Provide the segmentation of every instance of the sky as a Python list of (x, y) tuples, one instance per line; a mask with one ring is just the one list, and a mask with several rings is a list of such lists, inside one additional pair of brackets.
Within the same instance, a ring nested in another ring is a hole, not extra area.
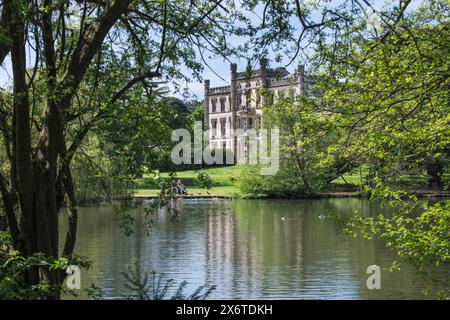
[[(201, 75), (203, 79), (210, 79), (212, 87), (229, 85), (230, 77), (230, 62), (221, 57), (211, 58), (205, 56), (208, 66), (205, 65)], [(0, 69), (0, 87), (3, 88), (12, 86), (12, 70), (10, 57), (8, 56)], [(204, 93), (203, 82), (192, 80), (192, 82), (183, 84), (191, 96), (191, 99), (199, 100), (203, 99)], [(229, 58), (238, 65), (238, 71), (244, 71), (247, 65), (247, 59), (242, 60)], [(35, 54), (30, 50), (27, 54), (27, 60), (29, 67), (33, 66)], [(167, 86), (171, 91), (170, 95), (182, 98), (182, 93), (176, 92), (173, 85), (168, 82)], [(260, 19), (261, 13), (255, 12), (250, 18), (252, 21)], [(234, 45), (244, 42), (240, 39), (230, 38)], [(190, 74), (188, 69), (184, 66), (180, 66), (181, 71), (187, 75)], [(287, 70), (292, 71), (295, 69), (295, 63)], [(239, 8), (239, 2), (244, 0), (236, 0), (237, 8)], [(288, 61), (287, 56), (283, 62), (285, 65)], [(268, 59), (273, 58), (273, 55), (269, 55)], [(275, 67), (275, 65), (271, 63), (270, 67)]]
[[(230, 77), (230, 63), (221, 57), (209, 59), (207, 60), (209, 67), (205, 66), (202, 76), (203, 79), (209, 79), (211, 82), (211, 87), (229, 85)], [(4, 88), (11, 86), (12, 81), (11, 74), (11, 64), (10, 59), (8, 56), (0, 69), (0, 87)], [(191, 98), (201, 100), (203, 97), (203, 82), (193, 81), (192, 82), (184, 85), (191, 96)], [(290, 72), (293, 72), (299, 63), (304, 63), (308, 66), (307, 62), (304, 56), (300, 56), (286, 69)], [(245, 70), (247, 63), (247, 59), (237, 59), (232, 61), (237, 63), (239, 72)], [(268, 63), (270, 67), (274, 67), (285, 66), (290, 61), (290, 57), (285, 56), (280, 63), (276, 64), (273, 62)], [(381, 7), (387, 3), (392, 3), (392, 0), (376, 0), (371, 2), (377, 7)], [(182, 94), (173, 91), (174, 87), (169, 82), (168, 87), (172, 92), (168, 94), (182, 98)], [(415, 0), (410, 7), (415, 9), (421, 1), (419, 0)], [(252, 19), (259, 19), (260, 15), (257, 11)], [(268, 59), (273, 61), (274, 53), (269, 53)], [(180, 66), (181, 69), (188, 74), (188, 70), (184, 67)], [(29, 59), (31, 54), (28, 54), (28, 60), (33, 62), (33, 59)], [(294, 24), (299, 22), (294, 20)], [(219, 78), (216, 74), (221, 76)], [(309, 0), (310, 2), (315, 0)], [(258, 66), (253, 67), (258, 68)]]
[[(202, 76), (203, 79), (209, 79), (211, 83), (211, 87), (225, 86), (230, 84), (230, 63), (222, 58), (215, 58), (207, 61), (212, 70), (205, 66)], [(203, 83), (195, 81), (186, 85), (190, 93), (196, 96), (201, 100), (204, 94), (204, 90)], [(293, 63), (285, 68), (292, 74), (299, 64), (305, 64), (308, 71), (308, 59), (304, 54), (300, 53), (299, 57), (296, 58)], [(273, 62), (275, 56), (274, 52), (270, 52), (268, 57), (269, 61), (269, 67), (285, 67), (290, 62), (291, 57), (286, 56), (278, 63)], [(398, 3), (398, 0), (372, 0), (374, 1), (369, 1), (374, 8), (378, 9)], [(238, 71), (244, 71), (248, 63), (246, 59), (236, 60), (232, 62), (237, 63)], [(414, 10), (419, 6), (422, 1), (420, 0), (413, 0), (409, 7), (409, 11)], [(257, 11), (251, 19), (259, 19), (262, 15), (262, 9), (257, 7)], [(320, 10), (312, 14), (312, 19), (316, 20), (320, 20)], [(349, 0), (336, 0), (331, 3), (339, 4)], [(299, 23), (295, 18), (291, 23)], [(315, 0), (306, 0), (306, 2), (315, 2)], [(254, 68), (258, 69), (259, 65), (254, 66)], [(180, 95), (175, 93), (175, 97)], [(216, 74), (220, 75), (219, 78)]]

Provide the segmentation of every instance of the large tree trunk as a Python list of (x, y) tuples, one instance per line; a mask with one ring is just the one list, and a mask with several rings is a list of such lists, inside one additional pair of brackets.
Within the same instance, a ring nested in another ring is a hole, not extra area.
[(1, 210), (0, 213), (0, 231), (6, 231), (7, 229), (7, 221), (6, 216)]
[[(34, 190), (31, 154), (31, 143), (30, 112), (28, 90), (26, 83), (25, 33), (25, 26), (21, 16), (22, 5), (21, 1), (7, 1), (5, 5), (5, 14), (9, 23), (8, 25), (10, 37), (12, 41), (11, 50), (11, 57), (13, 73), (13, 108), (14, 140), (13, 153), (16, 176), (10, 180), (17, 180), (18, 195), (20, 207), (20, 232), (16, 240), (16, 247), (23, 256), (28, 256), (36, 252), (37, 248), (33, 199)], [(37, 268), (32, 268), (25, 276), (27, 282), (31, 284), (37, 284), (39, 279)], [(8, 219), (16, 219), (9, 214)]]
[[(43, 7), (52, 8), (38, 13), (42, 36), (45, 64), (40, 76), (45, 77), (48, 93), (42, 126), (36, 147), (32, 147), (30, 107), (26, 74), (26, 56), (25, 52), (26, 24), (24, 10), (29, 2), (22, 0), (4, 2), (0, 22), (1, 26), (7, 26), (11, 44), (7, 46), (0, 43), (0, 63), (10, 52), (13, 72), (13, 107), (10, 162), (11, 171), (9, 180), (0, 175), (0, 192), (14, 246), (24, 258), (37, 253), (44, 253), (47, 257), (58, 258), (59, 239), (58, 216), (65, 195), (69, 199), (69, 227), (64, 246), (63, 256), (72, 256), (75, 245), (77, 225), (76, 202), (70, 166), (71, 157), (89, 128), (81, 130), (80, 138), (74, 142), (67, 155), (64, 137), (64, 123), (71, 104), (72, 98), (81, 82), (92, 59), (99, 50), (106, 35), (119, 18), (127, 9), (132, 0), (118, 0), (108, 1), (101, 16), (85, 26), (77, 44), (70, 55), (66, 69), (61, 73), (59, 81), (56, 66), (54, 32), (52, 17), (54, 2), (49, 0), (43, 1)], [(29, 268), (24, 279), (29, 286), (44, 281), (51, 285), (60, 285), (64, 279), (64, 272), (52, 271), (42, 267)], [(17, 203), (20, 211), (20, 219), (16, 218), (15, 207)], [(55, 299), (59, 298), (59, 292), (47, 297)]]

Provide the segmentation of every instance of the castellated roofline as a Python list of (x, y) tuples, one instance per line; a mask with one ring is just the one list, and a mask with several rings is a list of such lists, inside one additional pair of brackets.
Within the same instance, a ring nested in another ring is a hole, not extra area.
[[(283, 78), (288, 76), (291, 74), (283, 67), (279, 67), (274, 69), (270, 69), (270, 68), (265, 71), (266, 73), (266, 77), (269, 78), (278, 78), (276, 77)], [(244, 80), (250, 78), (254, 78), (261, 77), (263, 72), (261, 69), (255, 69), (257, 70), (253, 70), (250, 74), (246, 71), (240, 72), (237, 73), (237, 80)]]
[(221, 87), (217, 87), (209, 88), (209, 95), (210, 95), (224, 94), (231, 93), (231, 86), (219, 86)]
[[(241, 71), (243, 72), (237, 72), (237, 66), (234, 62), (230, 66), (232, 77), (235, 76), (235, 80), (239, 83), (245, 81), (266, 78), (270, 87), (276, 87), (286, 85), (294, 85), (301, 81), (299, 78), (305, 79), (302, 81), (307, 81), (309, 77), (305, 77), (305, 67), (303, 64), (299, 64), (295, 72), (291, 74), (285, 67), (269, 68), (267, 66), (267, 59), (262, 58), (260, 62), (260, 69)], [(209, 87), (209, 79), (208, 82), (208, 95), (231, 94), (232, 89), (231, 85), (216, 87)]]

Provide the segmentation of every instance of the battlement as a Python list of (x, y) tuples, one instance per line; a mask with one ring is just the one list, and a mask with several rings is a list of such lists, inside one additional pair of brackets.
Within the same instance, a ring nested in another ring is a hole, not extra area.
[(222, 94), (226, 94), (231, 92), (231, 86), (221, 86), (219, 87), (209, 88), (209, 95)]
[(299, 79), (294, 77), (286, 77), (288, 78), (278, 79), (272, 79), (270, 82), (270, 83), (269, 87), (273, 87), (288, 86), (296, 85), (299, 81)]

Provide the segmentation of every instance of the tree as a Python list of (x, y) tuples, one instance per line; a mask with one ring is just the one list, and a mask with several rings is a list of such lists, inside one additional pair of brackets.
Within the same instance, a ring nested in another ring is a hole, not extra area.
[(280, 132), (279, 150), (280, 156), (280, 169), (274, 176), (260, 176), (251, 168), (247, 168), (244, 172), (240, 186), (244, 193), (258, 196), (264, 194), (271, 196), (293, 197), (313, 195), (319, 191), (326, 189), (333, 180), (354, 167), (354, 163), (351, 158), (342, 153), (337, 146), (345, 137), (345, 131), (338, 128), (339, 119), (321, 112), (321, 99), (317, 98), (299, 97), (297, 101), (291, 101), (287, 99), (282, 99), (264, 109), (264, 126), (270, 128), (278, 128)]
[[(202, 66), (197, 56), (204, 62), (209, 51), (225, 57), (237, 52), (228, 44), (227, 37), (230, 33), (251, 38), (250, 42), (238, 48), (246, 53), (252, 43), (257, 55), (266, 54), (272, 44), (277, 51), (288, 42), (295, 44), (279, 51), (278, 57), (286, 53), (293, 53), (293, 60), (303, 48), (303, 42), (329, 38), (325, 31), (335, 30), (334, 35), (351, 26), (355, 19), (362, 16), (365, 8), (371, 8), (366, 1), (354, 1), (334, 6), (327, 6), (317, 16), (318, 4), (304, 5), (297, 1), (276, 1), (266, 0), (245, 2), (239, 12), (232, 1), (209, 1), (157, 0), (63, 1), (41, 0), (29, 2), (22, 0), (2, 0), (1, 5), (0, 32), (0, 64), (8, 55), (12, 63), (13, 90), (11, 101), (1, 105), (0, 115), (1, 142), (7, 162), (0, 175), (0, 187), (3, 209), (7, 217), (13, 245), (25, 258), (39, 252), (55, 258), (60, 256), (59, 245), (58, 214), (66, 198), (70, 206), (69, 227), (62, 254), (70, 257), (73, 253), (76, 237), (77, 220), (76, 201), (71, 163), (83, 139), (103, 120), (121, 116), (132, 100), (144, 96), (150, 96), (157, 88), (153, 80), (186, 80), (179, 68), (181, 63), (187, 66), (198, 79)], [(44, 281), (53, 285), (62, 282), (62, 274), (42, 266), (27, 271), (26, 280), (29, 285)], [(389, 14), (395, 25), (402, 17), (410, 1), (401, 1)], [(260, 5), (263, 10), (262, 23), (252, 23), (245, 16), (245, 10), (255, 10)], [(16, 207), (20, 218), (16, 218)]]
[[(30, 2), (21, 0), (6, 0), (1, 3), (1, 25), (0, 64), (9, 55), (12, 63), (13, 95), (11, 104), (2, 105), (1, 139), (8, 163), (7, 173), (0, 176), (0, 192), (14, 247), (26, 258), (38, 252), (50, 257), (60, 257), (59, 246), (58, 214), (66, 197), (70, 206), (69, 227), (62, 254), (69, 257), (73, 254), (76, 237), (77, 213), (73, 178), (70, 165), (74, 155), (84, 138), (100, 120), (119, 114), (120, 109), (128, 103), (128, 92), (150, 94), (154, 88), (147, 81), (156, 78), (183, 78), (177, 64), (184, 62), (197, 77), (202, 66), (195, 60), (196, 49), (202, 52), (208, 49), (201, 39), (208, 39), (208, 48), (216, 52), (229, 53), (220, 25), (228, 22), (218, 1), (154, 1), (56, 1), (46, 0)], [(64, 274), (45, 267), (34, 267), (26, 272), (26, 282), (31, 285), (44, 281), (52, 285), (61, 284)], [(16, 206), (21, 210), (18, 220), (15, 213)], [(34, 51), (30, 57), (25, 53), (28, 49)], [(34, 59), (31, 69), (29, 60)]]
[(395, 28), (390, 29), (381, 36), (372, 35), (361, 25), (355, 27), (359, 32), (346, 35), (347, 39), (331, 44), (323, 44), (319, 53), (328, 76), (323, 83), (327, 111), (342, 118), (339, 125), (347, 131), (350, 143), (347, 150), (361, 165), (365, 165), (375, 172), (368, 187), (371, 197), (383, 205), (390, 205), (395, 211), (390, 215), (377, 214), (371, 217), (363, 217), (357, 214), (349, 218), (335, 217), (344, 223), (345, 230), (355, 236), (359, 234), (366, 238), (376, 237), (384, 241), (385, 245), (396, 253), (398, 261), (394, 261), (393, 268), (399, 267), (400, 262), (408, 262), (429, 280), (443, 284), (443, 290), (435, 293), (438, 297), (449, 298), (448, 275), (444, 272), (438, 279), (429, 270), (443, 265), (448, 268), (450, 243), (448, 230), (450, 223), (449, 200), (430, 200), (418, 199), (409, 193), (404, 186), (395, 184), (396, 177), (411, 170), (426, 172), (428, 188), (441, 189), (443, 174), (449, 165), (450, 128), (448, 90), (450, 86), (448, 52), (449, 44), (449, 17), (450, 7), (446, 1), (427, 1), (415, 11), (397, 22)]
[(348, 131), (348, 137), (354, 141), (348, 150), (363, 164), (369, 165), (385, 182), (392, 181), (398, 175), (413, 169), (426, 170), (428, 177), (428, 188), (443, 189), (442, 176), (449, 162), (449, 147), (450, 143), (448, 90), (450, 83), (448, 53), (449, 42), (448, 15), (450, 8), (445, 2), (433, 1), (422, 6), (399, 22), (393, 31), (380, 38), (371, 36), (364, 31), (364, 26), (358, 26), (359, 33), (346, 36), (352, 39), (350, 46), (347, 38), (330, 46), (324, 45), (319, 53), (325, 62), (322, 66), (329, 76), (323, 78), (322, 88), (325, 93), (326, 111), (341, 115), (341, 126)]

